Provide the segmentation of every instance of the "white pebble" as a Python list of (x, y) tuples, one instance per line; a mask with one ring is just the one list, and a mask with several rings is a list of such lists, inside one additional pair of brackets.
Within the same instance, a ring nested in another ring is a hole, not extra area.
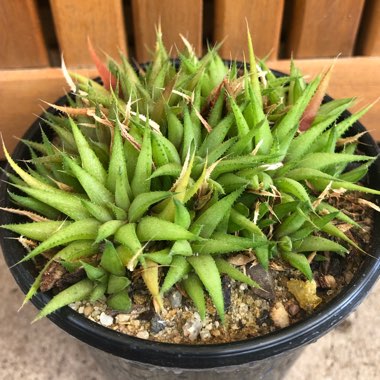
[(91, 314), (94, 318), (98, 317), (100, 315), (100, 311), (98, 310), (94, 310)]
[(103, 312), (102, 312), (99, 319), (101, 324), (106, 327), (108, 327), (112, 325), (114, 321), (113, 317), (108, 315)]
[(200, 317), (198, 313), (194, 313), (193, 318), (190, 319), (186, 321), (185, 325), (183, 326), (183, 330), (184, 336), (189, 337), (190, 341), (195, 341), (199, 334), (202, 328), (202, 323)]
[(146, 331), (141, 331), (137, 333), (136, 336), (141, 339), (145, 339), (145, 340), (149, 338), (149, 333)]
[(182, 296), (180, 292), (178, 291), (173, 291), (169, 296), (169, 301), (171, 304), (172, 308), (178, 308), (181, 306), (182, 302)]
[(126, 314), (118, 314), (116, 317), (116, 323), (121, 324), (125, 324), (130, 321), (130, 315)]
[(69, 306), (76, 311), (77, 311), (81, 303), (79, 302), (73, 302), (75, 303), (71, 303)]
[(246, 314), (247, 312), (248, 314), (249, 309), (248, 305), (247, 305), (243, 303), (244, 304), (240, 304), (239, 309), (239, 313), (242, 315)]
[(211, 337), (210, 331), (207, 329), (202, 329), (200, 332), (200, 337), (202, 341), (204, 341), (210, 339)]
[(284, 328), (288, 326), (289, 326), (290, 323), (289, 316), (284, 306), (281, 302), (276, 302), (276, 303), (271, 310), (270, 315), (276, 327)]

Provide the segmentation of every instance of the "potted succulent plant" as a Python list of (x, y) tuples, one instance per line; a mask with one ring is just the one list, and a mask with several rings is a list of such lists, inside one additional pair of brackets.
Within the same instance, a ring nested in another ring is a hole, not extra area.
[[(293, 350), (317, 338), (333, 326), (359, 303), (377, 278), (379, 270), (377, 244), (372, 244), (370, 256), (359, 254), (371, 246), (360, 247), (354, 232), (361, 221), (348, 213), (358, 207), (368, 215), (376, 202), (357, 194), (377, 195), (379, 164), (372, 165), (378, 154), (376, 146), (357, 121), (369, 107), (353, 115), (346, 113), (353, 99), (332, 100), (324, 97), (331, 70), (307, 84), (293, 63), (289, 76), (276, 76), (261, 62), (256, 62), (249, 37), (250, 65), (223, 62), (214, 48), (199, 60), (189, 44), (177, 62), (169, 59), (159, 33), (153, 62), (136, 69), (122, 55), (120, 64), (110, 58), (106, 67), (89, 46), (103, 83), (63, 70), (73, 93), (52, 106), (43, 116), (43, 129), (35, 123), (18, 146), (12, 158), (4, 146), (8, 165), (2, 221), (1, 238), (14, 232), (20, 242), (1, 240), (6, 260), (26, 296), (41, 309), (36, 319), (47, 316), (70, 333), (96, 347), (120, 357), (104, 361), (116, 376), (125, 372), (132, 378), (149, 375), (158, 365), (157, 379), (184, 371), (189, 376), (228, 376), (235, 371), (248, 378), (254, 372), (258, 378), (279, 378), (295, 356)], [(354, 276), (353, 285), (348, 285), (328, 272), (336, 259)], [(368, 187), (357, 183), (368, 173), (372, 173)], [(27, 159), (27, 165), (18, 165), (16, 159)], [(329, 289), (323, 297), (318, 289)], [(234, 318), (239, 306), (239, 319)]]

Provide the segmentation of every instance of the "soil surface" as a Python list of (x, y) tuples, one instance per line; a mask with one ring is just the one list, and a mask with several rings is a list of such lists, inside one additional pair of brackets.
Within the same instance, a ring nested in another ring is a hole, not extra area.
[[(198, 313), (184, 291), (179, 287), (167, 294), (164, 300), (165, 311), (159, 316), (154, 312), (150, 296), (146, 290), (142, 281), (137, 281), (131, 291), (133, 307), (130, 313), (121, 313), (110, 310), (103, 300), (94, 303), (80, 302), (71, 305), (71, 307), (92, 320), (114, 330), (144, 339), (173, 343), (210, 344), (242, 340), (263, 335), (285, 327), (306, 318), (334, 298), (353, 278), (363, 259), (364, 253), (352, 247), (350, 253), (343, 257), (335, 253), (323, 252), (318, 255), (312, 254), (308, 257), (313, 271), (314, 281), (310, 282), (298, 271), (280, 260), (272, 261), (269, 271), (265, 271), (257, 262), (253, 254), (241, 253), (231, 257), (230, 261), (255, 280), (263, 289), (253, 288), (225, 277), (222, 278), (226, 313), (225, 324), (222, 324), (210, 300), (207, 301), (207, 316), (202, 322)], [(344, 194), (337, 192), (329, 197), (329, 202), (335, 205), (360, 224), (361, 228), (353, 227), (344, 223), (336, 224), (351, 239), (366, 252), (370, 251), (371, 230), (373, 211), (368, 200), (360, 198), (364, 194), (350, 193)]]

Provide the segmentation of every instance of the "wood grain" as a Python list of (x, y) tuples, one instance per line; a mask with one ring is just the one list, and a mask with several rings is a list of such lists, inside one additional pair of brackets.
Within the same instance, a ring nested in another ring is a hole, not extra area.
[(92, 43), (97, 50), (103, 50), (112, 57), (117, 58), (119, 49), (126, 53), (126, 35), (123, 17), (123, 13), (122, 0), (83, 0), (79, 1), (75, 0), (50, 0), (57, 36), (61, 52), (63, 52), (66, 64), (72, 67), (88, 66), (93, 64), (87, 49), (87, 37), (90, 37)]
[(47, 66), (49, 62), (42, 33), (35, 0), (20, 0), (14, 1), (0, 0), (0, 68), (15, 68), (40, 67)]
[[(380, 57), (358, 57), (354, 58), (344, 58), (338, 59), (333, 70), (328, 90), (328, 94), (334, 98), (356, 97), (358, 102), (349, 110), (354, 112), (379, 99), (380, 79)], [(332, 63), (332, 59), (314, 59), (312, 60), (296, 60), (296, 66), (300, 68), (303, 74), (309, 77), (308, 81), (314, 76), (329, 67)], [(368, 113), (361, 118), (361, 121), (378, 142), (380, 139), (380, 102), (377, 102)], [(270, 67), (284, 72), (289, 73), (289, 61), (270, 61)]]
[(162, 29), (164, 42), (167, 47), (176, 46), (171, 49), (171, 57), (177, 56), (177, 49), (183, 49), (183, 43), (179, 35), (181, 33), (188, 39), (195, 48), (198, 55), (202, 54), (202, 24), (203, 0), (162, 0), (158, 1), (142, 0), (132, 0), (133, 17), (136, 55), (138, 62), (145, 62), (151, 58), (149, 51), (153, 51), (156, 37), (155, 29), (160, 23)]
[(368, 56), (380, 56), (380, 0), (367, 0), (361, 24), (360, 38), (359, 45), (358, 49), (359, 53)]
[[(14, 70), (0, 71), (0, 98), (4, 100), (0, 104), (0, 131), (4, 139), (6, 145), (9, 151), (13, 150), (18, 141), (15, 137), (21, 137), (27, 129), (42, 111), (41, 107), (45, 109), (47, 105), (41, 101), (54, 102), (68, 90), (68, 87), (60, 69), (56, 68), (47, 68), (36, 70)], [(82, 69), (75, 71), (85, 75), (96, 76), (97, 72), (93, 69)], [(1, 152), (0, 158), (3, 158), (3, 152)]]
[(282, 17), (284, 4), (284, 0), (215, 0), (215, 7), (214, 30), (214, 39), (219, 42), (225, 39), (220, 51), (222, 56), (227, 59), (232, 58), (242, 59), (248, 56), (246, 30), (246, 20), (247, 20), (251, 33), (256, 55), (261, 58), (269, 54), (271, 59), (276, 59), (278, 55)]
[[(41, 111), (40, 107), (45, 105), (40, 101), (41, 98), (52, 103), (68, 89), (60, 69), (56, 68), (48, 68), (36, 70), (14, 70), (0, 71), (0, 97), (2, 101), (0, 105), (0, 130), (10, 151), (18, 141), (12, 136), (21, 136)], [(354, 96), (358, 97), (358, 104), (352, 109), (354, 110), (372, 102), (378, 98), (380, 85), (380, 58), (370, 57), (360, 57), (356, 58), (342, 58), (336, 63), (328, 92), (333, 97), (341, 97)], [(377, 103), (361, 120), (376, 139), (380, 141), (380, 103)], [(296, 63), (305, 75), (313, 76), (330, 65), (332, 60), (326, 59), (319, 60), (297, 60)], [(289, 72), (289, 60), (270, 62), (271, 67), (285, 72)], [(95, 76), (97, 72), (93, 69), (86, 70), (77, 70), (80, 74)]]
[(289, 35), (287, 39), (286, 50), (289, 57), (292, 52), (295, 58), (336, 57), (339, 53), (343, 56), (350, 56), (352, 55), (361, 16), (364, 4), (364, 0), (294, 0), (290, 3), (293, 5), (291, 14)]

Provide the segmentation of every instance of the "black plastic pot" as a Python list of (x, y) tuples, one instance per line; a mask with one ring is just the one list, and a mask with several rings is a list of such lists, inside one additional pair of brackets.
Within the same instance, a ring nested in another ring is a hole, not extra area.
[[(113, 331), (91, 321), (69, 308), (65, 307), (48, 316), (51, 321), (70, 334), (95, 348), (94, 353), (101, 365), (113, 379), (168, 379), (180, 377), (184, 379), (259, 379), (274, 380), (283, 378), (286, 371), (297, 357), (302, 347), (317, 340), (340, 322), (361, 303), (379, 276), (380, 268), (380, 234), (376, 233), (380, 228), (380, 215), (376, 213), (371, 254), (366, 256), (350, 285), (346, 288), (331, 302), (303, 321), (277, 332), (268, 335), (239, 342), (211, 345), (186, 345), (161, 343), (143, 340)], [(13, 234), (0, 228), (0, 241), (5, 259), (10, 270), (22, 291), (26, 293), (34, 280), (35, 270), (31, 262), (14, 266), (26, 253), (16, 240), (4, 238)], [(361, 150), (372, 156), (378, 155), (379, 151), (376, 144), (368, 133), (361, 137)], [(380, 162), (378, 159), (369, 170), (368, 185), (374, 188), (380, 189)], [(37, 141), (41, 141), (40, 121), (36, 121), (26, 133), (23, 138)], [(12, 157), (18, 160), (29, 158), (28, 148), (19, 142)], [(3, 181), (0, 190), (1, 207), (13, 207), (7, 195), (8, 185)], [(45, 293), (34, 297), (31, 302), (40, 310), (51, 298), (51, 294)], [(0, 212), (0, 225), (22, 221), (21, 217), (8, 213)], [(351, 135), (366, 130), (359, 122), (351, 130)], [(61, 98), (56, 104), (65, 104), (65, 98)], [(343, 118), (349, 117), (349, 112), (344, 112)], [(6, 171), (12, 170), (7, 166)]]

